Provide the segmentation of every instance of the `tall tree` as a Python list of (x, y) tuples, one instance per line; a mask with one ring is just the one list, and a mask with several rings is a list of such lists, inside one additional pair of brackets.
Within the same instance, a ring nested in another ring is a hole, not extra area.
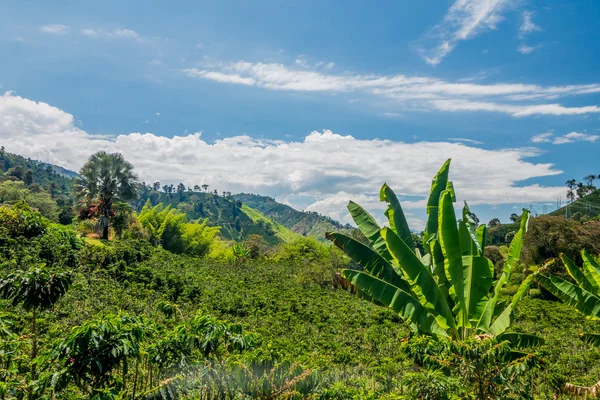
[(102, 229), (102, 238), (108, 240), (110, 219), (115, 215), (114, 205), (118, 202), (127, 202), (136, 199), (137, 195), (136, 185), (137, 177), (133, 170), (133, 165), (125, 160), (121, 154), (117, 153), (109, 154), (103, 151), (92, 155), (81, 169), (79, 175), (74, 184), (74, 190), (78, 200), (87, 205), (96, 205), (99, 217), (99, 223)]
[(575, 179), (571, 179), (567, 181), (566, 180), (567, 189), (568, 187), (567, 194), (567, 199), (570, 201), (568, 202), (573, 202), (575, 198), (575, 194), (574, 189), (575, 188), (577, 183)]

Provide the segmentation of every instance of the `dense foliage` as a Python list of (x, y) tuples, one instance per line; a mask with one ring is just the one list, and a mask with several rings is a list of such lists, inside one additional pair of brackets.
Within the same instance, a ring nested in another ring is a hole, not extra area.
[[(596, 225), (547, 217), (512, 216), (512, 225), (491, 221), (487, 230), (466, 207), (460, 217), (454, 216), (453, 193), (446, 164), (434, 181), (428, 206), (429, 220), (421, 236), (409, 230), (397, 197), (385, 184), (380, 199), (386, 202), (389, 227), (381, 229), (363, 208), (351, 202), (349, 211), (363, 232), (344, 230), (328, 235), (344, 251), (311, 238), (303, 238), (282, 224), (301, 217), (285, 210), (279, 222), (225, 193), (221, 196), (203, 187), (135, 184), (140, 195), (128, 203), (114, 201), (109, 216), (109, 240), (98, 240), (98, 214), (88, 213), (88, 218), (61, 218), (35, 202), (41, 198), (65, 212), (57, 196), (15, 179), (4, 179), (4, 205), (0, 205), (0, 398), (28, 399), (279, 399), (558, 399), (593, 393), (600, 371), (600, 353), (596, 347), (596, 322), (598, 293), (593, 285), (600, 270), (597, 259), (599, 236)], [(536, 281), (564, 302), (543, 300)], [(88, 196), (90, 206), (97, 206), (101, 196)], [(315, 229), (327, 221), (316, 215)], [(538, 268), (549, 257), (559, 260)], [(219, 233), (218, 220), (228, 222)]]

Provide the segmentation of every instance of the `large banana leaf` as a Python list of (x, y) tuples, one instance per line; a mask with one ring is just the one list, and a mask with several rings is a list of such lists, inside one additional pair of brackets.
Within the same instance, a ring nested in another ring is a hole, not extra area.
[(600, 318), (600, 298), (594, 294), (589, 292), (578, 286), (559, 277), (553, 275), (549, 277), (541, 274), (536, 276), (536, 281), (547, 290), (557, 297), (575, 308), (580, 312), (585, 315), (592, 318)]
[(464, 285), (465, 291), (464, 296), (466, 300), (467, 314), (471, 322), (476, 326), (488, 303), (488, 294), (493, 284), (493, 265), (490, 260), (482, 256), (471, 256), (463, 256), (464, 280)]
[(391, 228), (412, 250), (415, 247), (412, 239), (412, 235), (409, 226), (397, 197), (390, 187), (384, 184), (380, 191), (380, 201), (384, 201), (388, 203), (388, 207), (385, 212), (385, 214), (388, 219)]
[[(498, 335), (504, 333), (512, 323), (513, 312), (519, 302), (529, 291), (531, 284), (539, 273), (539, 271), (530, 275), (522, 282), (513, 298), (511, 302), (495, 320), (489, 328), (481, 326), (481, 320), (477, 327), (485, 332), (495, 335)], [(484, 312), (487, 312), (487, 305)]]
[(415, 255), (405, 242), (398, 237), (395, 232), (388, 228), (383, 228), (381, 232), (391, 254), (402, 270), (406, 279), (410, 285), (412, 292), (424, 307), (432, 313), (441, 327), (445, 329), (449, 328), (453, 331), (456, 328), (453, 315), (429, 268), (423, 264), (419, 258)]
[(600, 265), (596, 262), (594, 258), (589, 255), (584, 249), (581, 253), (584, 263), (584, 267), (587, 272), (587, 276), (589, 276), (590, 283), (595, 289), (596, 293), (600, 292)]
[(332, 241), (338, 247), (342, 250), (352, 259), (372, 275), (410, 293), (409, 285), (400, 277), (401, 271), (396, 271), (393, 266), (389, 263), (381, 256), (372, 249), (359, 242), (352, 238), (340, 233), (327, 233), (326, 238)]
[(422, 331), (437, 337), (449, 337), (444, 329), (440, 327), (433, 315), (426, 310), (417, 299), (410, 294), (386, 282), (361, 271), (349, 270), (342, 270), (342, 275), (363, 292), (376, 300), (392, 309), (400, 315), (405, 321), (409, 321), (416, 325)]
[(385, 243), (380, 234), (381, 229), (371, 214), (366, 211), (359, 205), (351, 201), (350, 201), (347, 207), (354, 221), (358, 227), (371, 243), (376, 252), (377, 252), (386, 260), (391, 261), (392, 258), (388, 251)]
[(447, 189), (449, 170), (451, 160), (449, 158), (443, 165), (433, 179), (427, 204), (427, 210), (428, 218), (426, 223), (426, 227), (424, 232), (423, 243), (424, 248), (428, 248), (427, 243), (438, 231), (438, 210), (441, 193)]
[[(433, 239), (429, 242), (430, 254), (432, 257), (432, 266), (434, 274), (437, 279), (438, 286), (446, 299), (450, 300), (449, 295), (449, 289), (450, 285), (446, 276), (444, 265), (444, 256), (439, 242), (437, 239)], [(454, 306), (452, 304), (451, 308)]]
[(503, 271), (500, 277), (496, 282), (493, 295), (489, 300), (482, 314), (477, 327), (486, 333), (489, 329), (501, 291), (508, 281), (513, 270), (518, 264), (522, 247), (523, 237), (527, 230), (529, 217), (529, 212), (524, 209), (521, 219), (521, 223), (519, 231), (514, 236), (509, 248), (509, 255), (507, 260), (504, 265)]
[(468, 315), (468, 309), (464, 295), (465, 291), (460, 239), (451, 193), (448, 191), (443, 191), (440, 198), (439, 217), (439, 232), (438, 237), (444, 257), (444, 264), (445, 274), (450, 284), (449, 292), (455, 304), (456, 323), (458, 327), (468, 328), (470, 325)]
[[(595, 282), (592, 276), (588, 274), (588, 276), (578, 268), (575, 264), (569, 257), (564, 254), (561, 254), (560, 257), (567, 270), (569, 274), (576, 282), (580, 286), (585, 290), (593, 293), (597, 293), (597, 289), (591, 282)], [(591, 278), (591, 281), (587, 278)]]

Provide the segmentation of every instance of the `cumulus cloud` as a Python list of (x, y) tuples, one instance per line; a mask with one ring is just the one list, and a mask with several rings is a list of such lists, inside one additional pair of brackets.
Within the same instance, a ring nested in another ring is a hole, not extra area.
[(40, 31), (44, 33), (53, 34), (63, 34), (67, 32), (69, 28), (65, 25), (57, 24), (53, 24), (55, 25), (47, 25), (40, 27)]
[[(416, 196), (404, 204), (407, 209), (418, 208), (422, 212), (424, 199), (428, 194), (431, 178), (446, 158), (453, 158), (452, 175), (460, 199), (467, 199), (473, 204), (525, 203), (552, 200), (564, 191), (562, 187), (546, 187), (530, 184), (520, 187), (518, 182), (538, 177), (561, 174), (552, 164), (531, 162), (529, 158), (538, 156), (537, 150), (530, 148), (487, 150), (460, 143), (440, 142), (426, 142), (408, 143), (381, 139), (363, 140), (325, 130), (312, 132), (298, 141), (266, 140), (242, 135), (209, 142), (203, 139), (201, 133), (170, 137), (157, 136), (151, 133), (130, 133), (113, 136), (90, 134), (75, 126), (73, 115), (50, 105), (6, 93), (0, 100), (0, 137), (8, 150), (36, 159), (57, 164), (77, 171), (92, 153), (101, 150), (120, 152), (134, 164), (141, 179), (147, 182), (159, 181), (176, 183), (180, 181), (190, 186), (206, 183), (219, 190), (259, 193), (276, 197), (298, 208), (318, 211), (349, 223), (344, 207), (349, 199), (357, 200), (372, 210), (379, 210), (378, 189), (385, 181), (401, 196)], [(421, 215), (414, 215), (413, 221), (418, 229)]]
[(533, 12), (525, 10), (522, 15), (522, 22), (519, 28), (519, 37), (522, 38), (532, 33), (541, 31), (541, 28), (532, 21)]
[(301, 67), (291, 67), (277, 63), (253, 63), (241, 61), (230, 63), (213, 65), (209, 67), (184, 69), (183, 72), (190, 77), (225, 83), (259, 87), (269, 90), (311, 92), (361, 93), (393, 100), (403, 107), (414, 110), (475, 111), (486, 111), (506, 113), (515, 116), (523, 116), (539, 114), (554, 115), (573, 115), (599, 112), (598, 106), (570, 107), (555, 103), (549, 104), (520, 104), (524, 101), (540, 101), (554, 99), (561, 97), (600, 93), (600, 83), (557, 86), (544, 86), (520, 83), (503, 83), (481, 84), (461, 81), (451, 82), (426, 76), (388, 75), (366, 75), (345, 73), (337, 75), (320, 70)]
[(600, 136), (591, 134), (575, 132), (571, 132), (561, 136), (554, 136), (553, 132), (544, 132), (546, 133), (539, 134), (532, 137), (531, 141), (535, 143), (550, 143), (558, 145), (571, 143), (578, 142), (587, 142), (592, 143), (598, 141), (600, 138)]
[(502, 14), (508, 9), (512, 2), (511, 0), (455, 0), (440, 23), (435, 26), (421, 39), (421, 43), (417, 45), (417, 50), (428, 64), (437, 65), (457, 46), (459, 42), (473, 38), (486, 31), (495, 29), (498, 23), (503, 20)]

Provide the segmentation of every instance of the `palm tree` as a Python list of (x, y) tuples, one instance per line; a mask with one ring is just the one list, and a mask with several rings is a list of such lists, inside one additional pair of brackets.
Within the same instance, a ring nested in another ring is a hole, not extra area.
[(115, 214), (114, 205), (118, 202), (127, 202), (137, 198), (137, 177), (133, 170), (133, 165), (126, 161), (122, 155), (118, 153), (109, 154), (102, 151), (92, 155), (81, 169), (79, 173), (80, 177), (74, 182), (74, 190), (78, 199), (86, 204), (94, 204), (98, 207), (99, 223), (102, 229), (102, 238), (108, 241), (109, 225), (110, 220)]
[(37, 338), (37, 318), (39, 310), (46, 310), (52, 308), (55, 303), (66, 293), (72, 282), (72, 278), (70, 274), (66, 273), (52, 273), (43, 268), (36, 268), (28, 271), (18, 271), (8, 276), (4, 279), (0, 280), (0, 299), (11, 300), (14, 307), (20, 303), (25, 310), (32, 312), (31, 329), (32, 334), (31, 367), (31, 379), (35, 380), (36, 369), (33, 361), (37, 356), (38, 349)]

